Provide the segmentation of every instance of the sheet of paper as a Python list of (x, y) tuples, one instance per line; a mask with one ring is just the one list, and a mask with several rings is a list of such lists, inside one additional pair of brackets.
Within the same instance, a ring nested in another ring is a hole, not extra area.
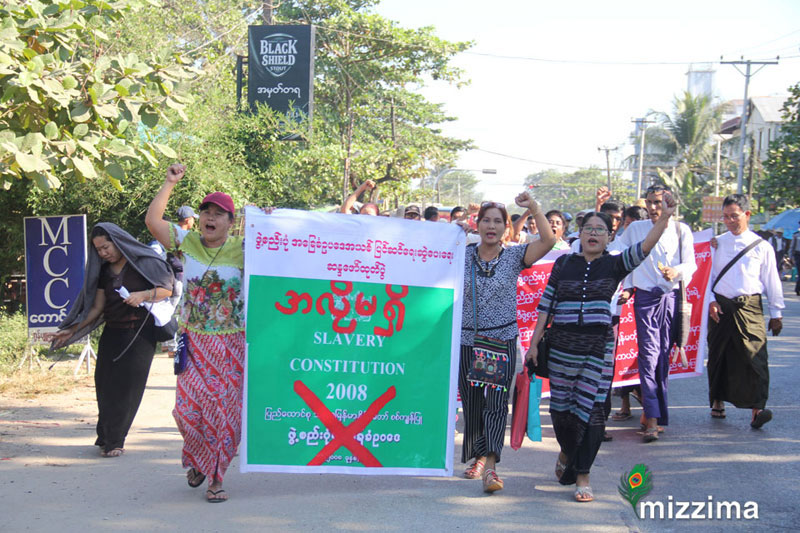
[[(158, 302), (144, 302), (139, 306), (143, 306), (150, 311), (153, 315), (157, 326), (163, 326), (169, 322), (175, 310), (175, 305), (172, 304), (169, 299), (165, 299)], [(116, 290), (124, 300), (130, 296), (130, 292), (123, 286)]]

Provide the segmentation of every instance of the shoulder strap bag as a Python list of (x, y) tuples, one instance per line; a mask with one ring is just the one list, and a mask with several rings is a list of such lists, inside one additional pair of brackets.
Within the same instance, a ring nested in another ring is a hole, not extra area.
[[(548, 321), (546, 325), (542, 336), (540, 340), (537, 344), (537, 363), (534, 369), (535, 375), (545, 379), (549, 379), (549, 370), (550, 344), (548, 336), (548, 330), (553, 321), (553, 312), (557, 298), (557, 287), (550, 305), (548, 312)], [(551, 275), (562, 266), (558, 263), (559, 257), (554, 263), (551, 271)], [(567, 253), (562, 261), (566, 261)]]
[[(688, 344), (688, 340), (691, 329), (691, 319), (693, 308), (693, 304), (688, 301), (686, 294), (686, 281), (682, 278), (679, 284), (679, 292), (676, 304), (675, 315), (674, 320), (676, 321), (675, 334), (675, 346), (673, 350), (671, 362), (675, 363), (680, 357), (681, 365), (684, 369), (688, 368), (688, 359), (686, 355), (684, 347)], [(676, 219), (675, 227), (678, 234), (679, 248), (679, 258), (681, 264), (683, 260), (682, 255), (682, 233), (680, 224)]]
[[(486, 386), (507, 391), (507, 378), (509, 374), (509, 353), (507, 341), (479, 334), (478, 321), (476, 278), (476, 264), (477, 258), (473, 257), (471, 272), (474, 328), (474, 336), (472, 356), (466, 379), (474, 386)], [(498, 328), (485, 328), (489, 330)]]
[(726, 264), (720, 272), (713, 284), (711, 290), (712, 293), (718, 282), (731, 267), (745, 255), (764, 240), (760, 238), (751, 243), (742, 250), (732, 259)]

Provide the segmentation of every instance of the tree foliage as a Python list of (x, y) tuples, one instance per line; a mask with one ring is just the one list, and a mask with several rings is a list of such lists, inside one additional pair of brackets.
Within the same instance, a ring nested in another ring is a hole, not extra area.
[(31, 178), (41, 189), (58, 188), (64, 180), (81, 182), (104, 175), (120, 190), (130, 163), (143, 159), (155, 165), (158, 153), (174, 158), (174, 151), (168, 146), (149, 138), (142, 142), (137, 127), (141, 124), (152, 129), (170, 110), (184, 117), (184, 107), (192, 101), (187, 82), (196, 76), (195, 69), (176, 57), (151, 54), (145, 59), (134, 53), (109, 53), (110, 35), (105, 32), (127, 13), (142, 8), (143, 2), (135, 0), (119, 0), (110, 4), (102, 0), (7, 0), (0, 10), (0, 144), (0, 169), (6, 190), (13, 179)]
[(800, 205), (800, 82), (788, 88), (790, 95), (782, 107), (784, 122), (781, 126), (781, 134), (770, 146), (769, 156), (765, 163), (766, 177), (759, 185), (759, 192), (761, 197), (768, 200), (774, 208), (785, 206), (795, 206)]
[[(185, 204), (196, 205), (208, 191), (225, 190), (236, 203), (311, 208), (340, 203), (345, 187), (348, 193), (366, 178), (379, 181), (378, 195), (397, 204), (420, 194), (411, 181), (429, 174), (431, 168), (451, 167), (457, 152), (471, 143), (442, 135), (438, 125), (449, 120), (440, 104), (429, 102), (415, 91), (430, 78), (462, 83), (461, 74), (449, 61), (470, 43), (451, 43), (437, 38), (431, 28), (408, 30), (374, 13), (375, 0), (287, 0), (274, 9), (275, 24), (316, 24), (317, 38), (314, 124), (295, 124), (265, 108), (254, 114), (241, 113), (236, 106), (235, 54), (247, 54), (247, 24), (260, 24), (261, 0), (8, 0), (2, 3), (0, 29), (0, 167), (8, 190), (0, 192), (0, 211), (12, 235), (21, 231), (22, 216), (86, 213), (90, 223), (113, 221), (140, 238), (147, 238), (142, 216), (162, 181), (165, 165), (177, 159), (188, 166), (187, 175), (171, 197), (168, 213)], [(0, 270), (8, 273), (21, 271), (22, 242), (17, 238), (7, 257), (0, 258)], [(304, 130), (304, 142), (280, 142), (278, 132)]]
[[(677, 194), (681, 203), (680, 211), (685, 221), (695, 226), (699, 223), (702, 213), (702, 198), (713, 193), (714, 186), (716, 143), (713, 136), (720, 128), (724, 106), (713, 104), (710, 97), (705, 95), (692, 96), (688, 91), (674, 99), (672, 115), (662, 112), (652, 112), (648, 115), (656, 119), (657, 124), (647, 129), (645, 140), (648, 148), (648, 156), (657, 166), (660, 179)], [(725, 157), (724, 162), (726, 173), (736, 166)]]
[(324, 131), (318, 132), (330, 142), (337, 142), (341, 151), (342, 197), (366, 179), (373, 179), (393, 192), (408, 191), (409, 179), (426, 177), (432, 167), (451, 166), (457, 151), (469, 147), (470, 143), (443, 136), (436, 125), (453, 119), (443, 114), (442, 105), (429, 102), (412, 90), (428, 78), (460, 83), (463, 72), (450, 64), (451, 57), (472, 45), (466, 42), (452, 43), (436, 37), (432, 28), (406, 29), (370, 11), (378, 0), (329, 0), (325, 2), (305, 0), (292, 0), (281, 3), (275, 14), (281, 23), (315, 24), (317, 41), (315, 93), (316, 115), (323, 117)]
[[(595, 167), (568, 173), (550, 169), (532, 174), (526, 177), (525, 182), (526, 187), (534, 187), (532, 193), (545, 211), (556, 209), (573, 214), (579, 211), (594, 208), (596, 201), (596, 192), (599, 187), (607, 186), (607, 172)], [(616, 175), (612, 175), (612, 198), (623, 202), (628, 206), (634, 199), (634, 187), (631, 181), (623, 179)]]

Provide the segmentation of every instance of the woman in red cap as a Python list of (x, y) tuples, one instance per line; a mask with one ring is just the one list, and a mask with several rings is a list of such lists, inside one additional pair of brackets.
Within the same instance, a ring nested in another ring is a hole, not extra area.
[(245, 346), (244, 305), (242, 286), (244, 263), (242, 238), (228, 235), (233, 225), (235, 208), (230, 196), (219, 191), (206, 195), (199, 208), (198, 231), (184, 230), (162, 219), (170, 194), (185, 173), (185, 165), (173, 164), (168, 168), (164, 184), (150, 204), (146, 218), (146, 224), (152, 235), (183, 263), (185, 288), (179, 323), (188, 336), (188, 357), (186, 368), (177, 378), (176, 403), (173, 414), (184, 440), (182, 463), (187, 471), (188, 485), (198, 487), (208, 478), (207, 501), (214, 503), (227, 501), (227, 495), (222, 488), (223, 476), (236, 453), (241, 437), (241, 420)]

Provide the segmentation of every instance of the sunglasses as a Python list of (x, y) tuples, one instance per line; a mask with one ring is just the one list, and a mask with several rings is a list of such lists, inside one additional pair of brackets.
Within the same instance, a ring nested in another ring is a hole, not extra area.
[(481, 203), (480, 207), (482, 208), (486, 207), (491, 208), (496, 208), (503, 209), (506, 207), (505, 204), (497, 202), (487, 201), (485, 201)]

